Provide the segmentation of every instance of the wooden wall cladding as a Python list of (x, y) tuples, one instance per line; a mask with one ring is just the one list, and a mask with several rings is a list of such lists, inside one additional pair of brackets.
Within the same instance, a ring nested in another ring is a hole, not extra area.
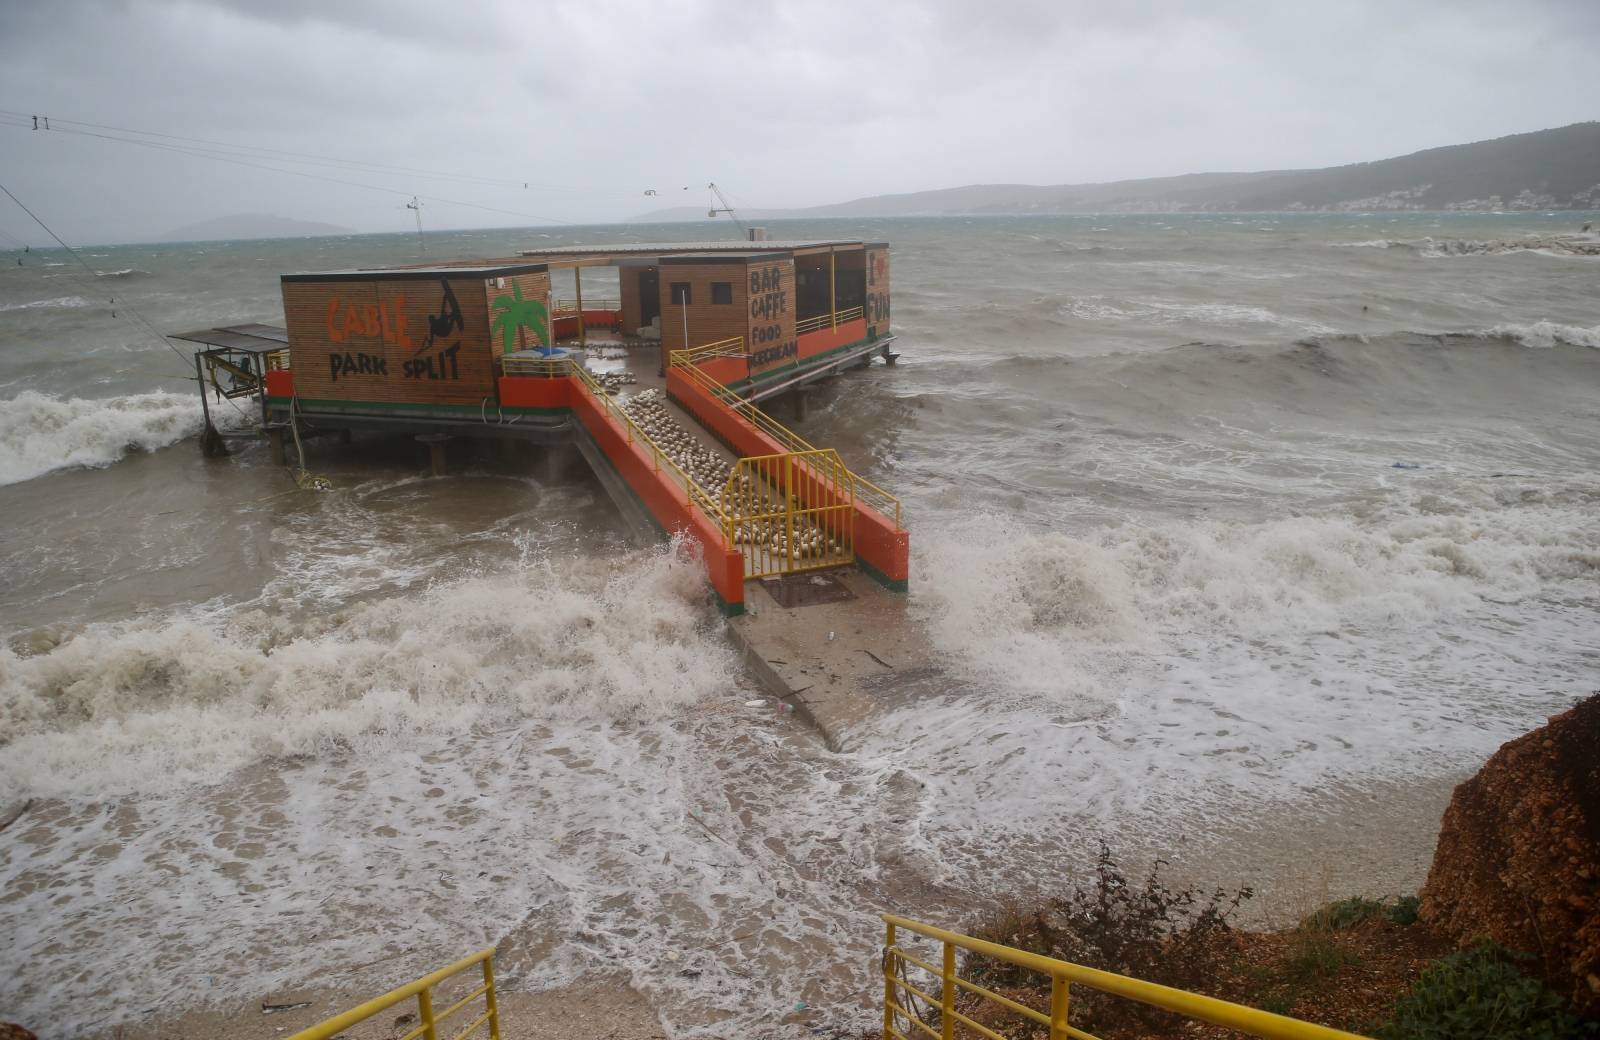
[[(684, 345), (684, 307), (672, 302), (672, 285), (680, 283), (690, 285), (690, 302), (687, 315), (688, 345), (697, 346), (734, 337), (744, 337), (748, 330), (746, 303), (748, 286), (746, 265), (742, 260), (735, 263), (720, 262), (696, 263), (663, 263), (659, 268), (662, 338), (668, 350), (681, 349)], [(730, 286), (731, 303), (713, 304), (713, 283), (726, 283)]]
[(889, 250), (885, 247), (867, 248), (866, 296), (864, 311), (869, 335), (876, 336), (886, 335), (889, 331), (891, 306)]
[(744, 331), (750, 356), (751, 376), (759, 376), (796, 363), (798, 358), (795, 324), (795, 261), (791, 256), (780, 259), (751, 260), (746, 271), (747, 302), (745, 308), (747, 325)]
[(548, 272), (534, 272), (488, 280), (483, 284), (487, 299), (489, 328), (493, 355), (553, 345), (553, 333), (550, 312), (552, 306), (550, 277)]
[(479, 404), (485, 396), (493, 398), (495, 374), (484, 279), (460, 278), (283, 282), (282, 286), (295, 391), (302, 399), (425, 404)]

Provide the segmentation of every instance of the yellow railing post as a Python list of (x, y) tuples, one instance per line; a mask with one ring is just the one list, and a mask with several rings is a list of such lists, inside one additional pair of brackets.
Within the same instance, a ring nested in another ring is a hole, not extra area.
[(781, 555), (786, 561), (785, 570), (795, 561), (794, 530), (794, 515), (795, 493), (794, 485), (795, 461), (793, 454), (783, 456), (783, 479), (782, 488), (784, 496), (785, 530), (785, 543)]
[(418, 994), (419, 1013), (425, 1040), (438, 1040), (431, 998), (431, 986), (421, 990)]
[[(479, 996), (484, 999), (484, 1012), (467, 1028), (456, 1034), (456, 1040), (472, 1036), (474, 1031), (485, 1022), (489, 1024), (491, 1040), (500, 1040), (497, 1002), (493, 987), (492, 959), (494, 951), (490, 948), (476, 953), (290, 1036), (282, 1040), (330, 1040), (345, 1033), (349, 1028), (413, 999), (417, 1001), (417, 1013), (421, 1023), (405, 1036), (414, 1039), (438, 1040), (438, 1026)], [(482, 965), (484, 984), (441, 1013), (435, 1013), (430, 990), (478, 964)]]
[(942, 1040), (953, 1040), (955, 1020), (956, 974), (956, 950), (953, 944), (947, 941), (943, 945), (943, 970), (941, 996), (941, 1028)]
[(893, 1033), (895, 1022), (893, 1008), (895, 1000), (894, 964), (896, 937), (896, 925), (892, 922), (887, 922), (885, 948), (883, 958), (884, 986), (884, 1008), (883, 1031), (885, 1040), (889, 1040)]
[(498, 1008), (494, 982), (492, 959), (484, 959), (483, 964), (483, 975), (485, 987), (485, 1000), (488, 1018), (490, 1040), (501, 1040), (500, 1027), (498, 1017)]
[(1050, 1040), (1067, 1040), (1069, 1001), (1069, 983), (1059, 975), (1052, 975)]

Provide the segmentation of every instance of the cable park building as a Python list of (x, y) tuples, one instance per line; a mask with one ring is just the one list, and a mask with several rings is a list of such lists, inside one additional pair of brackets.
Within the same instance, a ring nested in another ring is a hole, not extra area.
[(434, 473), (445, 473), (454, 442), (490, 440), (532, 455), (552, 473), (584, 458), (632, 528), (646, 534), (683, 536), (697, 543), (720, 608), (730, 616), (744, 611), (746, 581), (852, 569), (897, 592), (907, 587), (909, 544), (898, 499), (852, 471), (835, 450), (814, 446), (768, 413), (778, 398), (797, 422), (805, 420), (807, 386), (880, 359), (893, 365), (889, 244), (854, 240), (768, 241), (754, 228), (751, 241), (557, 246), (494, 259), (466, 259), (404, 267), (282, 274), (284, 326), (228, 325), (177, 334), (199, 346), (194, 358), (207, 411), (204, 445), (209, 453), (226, 453), (210, 411), (222, 397), (253, 399), (276, 462), (306, 469), (305, 442), (316, 436), (374, 430), (411, 434), (427, 446)]

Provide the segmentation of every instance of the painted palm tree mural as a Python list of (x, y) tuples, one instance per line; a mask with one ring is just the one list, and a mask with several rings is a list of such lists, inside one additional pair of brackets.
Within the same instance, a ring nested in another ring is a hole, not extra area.
[(494, 315), (491, 325), (491, 333), (499, 335), (502, 345), (502, 354), (525, 348), (528, 338), (522, 330), (529, 332), (537, 350), (545, 354), (552, 354), (552, 346), (549, 342), (549, 318), (547, 308), (541, 300), (523, 297), (519, 284), (513, 281), (511, 285), (512, 293), (495, 298), (490, 305)]

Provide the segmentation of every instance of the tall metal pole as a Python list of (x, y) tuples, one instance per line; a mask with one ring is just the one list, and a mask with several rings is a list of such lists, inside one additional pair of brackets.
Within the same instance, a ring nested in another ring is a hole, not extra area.
[(420, 212), (421, 206), (418, 196), (413, 196), (413, 199), (407, 203), (407, 208), (414, 211), (416, 218), (417, 230), (419, 242), (419, 253), (425, 256), (425, 246)]
[(581, 266), (573, 267), (574, 275), (576, 300), (578, 315), (578, 337), (580, 350), (586, 349), (586, 324), (584, 318), (584, 313), (581, 283)]

